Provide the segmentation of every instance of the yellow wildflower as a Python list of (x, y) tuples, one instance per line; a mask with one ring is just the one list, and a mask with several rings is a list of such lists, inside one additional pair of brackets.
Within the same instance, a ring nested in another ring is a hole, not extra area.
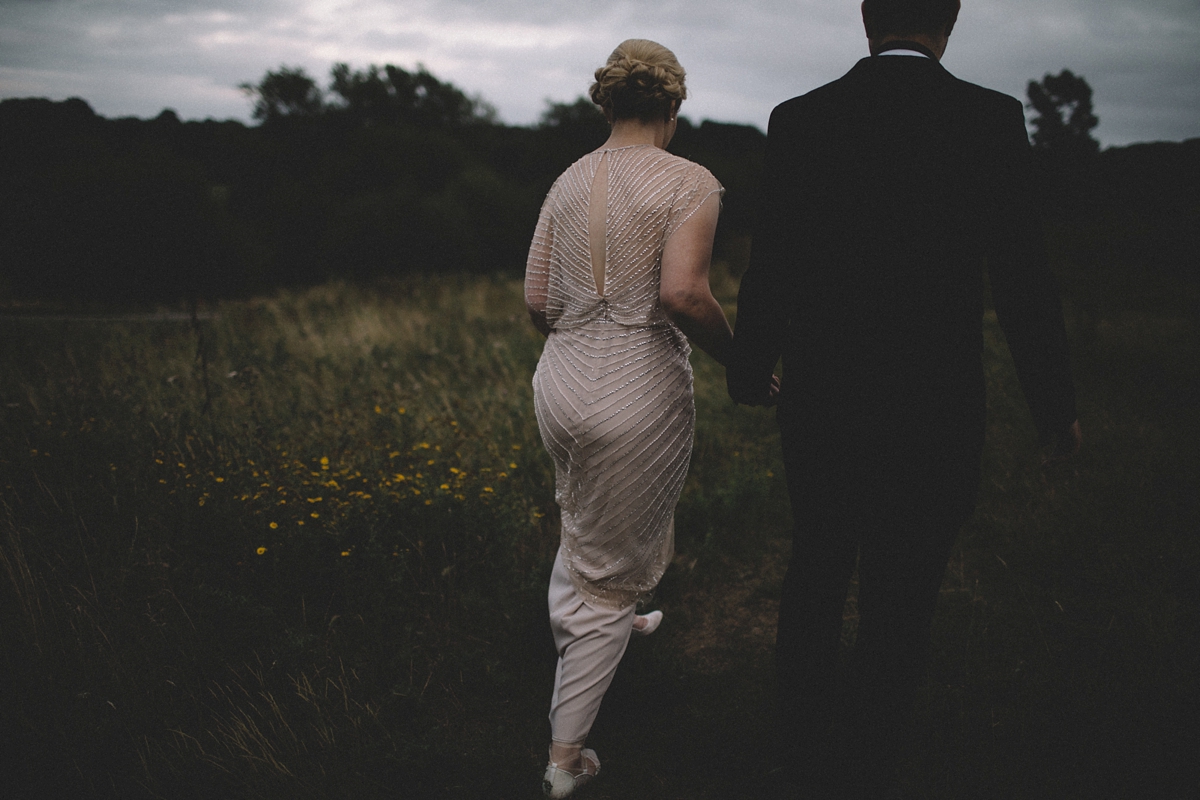
[(350, 555), (350, 551), (346, 550), (344, 550), (340, 552), (342, 557), (347, 557)]
[(277, 529), (278, 527), (278, 523), (273, 521), (269, 523), (269, 527), (272, 529)]
[(319, 518), (319, 514), (317, 512), (313, 512), (309, 515), (314, 519)]
[(486, 493), (493, 493), (493, 488), (489, 486), (485, 486), (482, 490)]
[(377, 415), (382, 413), (382, 409), (379, 405), (375, 405), (374, 407), (374, 411)]
[(261, 556), (267, 552), (267, 548), (264, 546), (260, 546), (256, 549), (256, 553)]

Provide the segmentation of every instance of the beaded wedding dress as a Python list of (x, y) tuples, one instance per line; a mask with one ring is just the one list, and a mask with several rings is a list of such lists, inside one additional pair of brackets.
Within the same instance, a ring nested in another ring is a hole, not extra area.
[(561, 551), (565, 569), (583, 598), (608, 608), (626, 608), (652, 593), (673, 556), (673, 516), (690, 461), (695, 417), (688, 342), (662, 309), (659, 299), (661, 259), (666, 242), (721, 186), (707, 169), (648, 144), (595, 151), (576, 162), (554, 183), (543, 205), (527, 263), (525, 290), (530, 307), (544, 311), (551, 330), (533, 380), (535, 410), (541, 435), (556, 468), (556, 498), (562, 514)]

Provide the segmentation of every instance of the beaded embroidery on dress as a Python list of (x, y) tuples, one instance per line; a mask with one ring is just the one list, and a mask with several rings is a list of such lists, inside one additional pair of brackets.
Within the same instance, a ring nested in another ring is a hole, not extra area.
[[(528, 305), (545, 311), (551, 330), (533, 380), (535, 410), (542, 439), (556, 466), (556, 498), (562, 513), (562, 559), (574, 585), (585, 599), (611, 608), (625, 608), (652, 593), (674, 554), (673, 516), (690, 460), (695, 417), (688, 341), (664, 312), (659, 301), (661, 257), (669, 236), (722, 188), (707, 169), (648, 144), (596, 151), (577, 161), (554, 183), (543, 205), (527, 263), (525, 289)], [(594, 197), (604, 218), (602, 247), (589, 238), (589, 216)], [(593, 252), (604, 255), (601, 269), (594, 269)]]

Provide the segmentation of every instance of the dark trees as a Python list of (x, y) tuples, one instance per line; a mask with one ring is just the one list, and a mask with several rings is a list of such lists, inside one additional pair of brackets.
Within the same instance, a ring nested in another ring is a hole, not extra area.
[(562, 103), (550, 102), (540, 118), (539, 127), (556, 129), (561, 131), (570, 130), (586, 131), (591, 138), (599, 136), (602, 143), (609, 132), (609, 127), (603, 113), (591, 100), (581, 96), (571, 103)]
[[(339, 278), (367, 280), (414, 271), (521, 271), (539, 207), (553, 180), (576, 159), (603, 143), (609, 132), (604, 116), (585, 98), (549, 105), (537, 126), (506, 126), (495, 121), (492, 108), (420, 68), (412, 72), (390, 65), (356, 70), (340, 63), (331, 70), (331, 87), (323, 93), (301, 68), (283, 67), (243, 86), (262, 125), (248, 127), (236, 121), (183, 122), (169, 109), (152, 120), (100, 118), (84, 101), (14, 100), (0, 101), (0, 146), (8, 170), (0, 184), (0, 298), (88, 299), (134, 303), (212, 296), (228, 297)], [(722, 241), (743, 241), (748, 230), (746, 201), (755, 180), (764, 137), (756, 128), (681, 121), (672, 151), (708, 165), (729, 190), (719, 232)]]
[(270, 121), (286, 116), (312, 116), (323, 111), (323, 95), (315, 81), (300, 67), (291, 68), (284, 65), (274, 72), (268, 71), (257, 84), (243, 83), (239, 86), (253, 101), (252, 117), (262, 121)]
[(389, 64), (382, 67), (371, 65), (366, 70), (354, 71), (345, 63), (337, 63), (331, 70), (330, 92), (340, 99), (330, 110), (340, 111), (364, 124), (397, 123), (454, 127), (494, 121), (496, 111), (483, 101), (471, 98), (452, 84), (440, 81), (421, 66), (414, 73)]
[(1027, 88), (1028, 108), (1034, 110), (1032, 143), (1035, 148), (1068, 158), (1090, 155), (1098, 153), (1099, 143), (1090, 134), (1099, 121), (1093, 112), (1091, 87), (1082, 76), (1077, 76), (1068, 69), (1057, 75), (1046, 74), (1041, 82), (1030, 81)]
[(229, 212), (227, 199), (229, 174), (225, 168), (206, 169), (203, 160), (229, 165), (245, 146), (243, 125), (223, 123), (181, 123), (173, 112), (165, 111), (153, 120), (100, 118), (83, 100), (10, 99), (0, 102), (0, 153), (4, 153), (4, 181), (0, 181), (0, 289), (19, 297), (137, 302), (142, 299), (240, 292), (255, 261), (247, 231)]

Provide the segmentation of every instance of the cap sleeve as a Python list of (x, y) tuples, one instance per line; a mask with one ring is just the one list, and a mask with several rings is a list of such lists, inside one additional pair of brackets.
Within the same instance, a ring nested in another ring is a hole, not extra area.
[(553, 246), (554, 232), (553, 219), (550, 210), (553, 188), (543, 204), (531, 244), (527, 260), (524, 287), (525, 300), (528, 307), (533, 310), (544, 313), (547, 309), (550, 274), (550, 263)]
[(696, 213), (712, 195), (723, 196), (724, 188), (707, 168), (693, 163), (692, 168), (684, 178), (675, 204), (672, 208), (666, 234), (668, 238), (682, 225)]

